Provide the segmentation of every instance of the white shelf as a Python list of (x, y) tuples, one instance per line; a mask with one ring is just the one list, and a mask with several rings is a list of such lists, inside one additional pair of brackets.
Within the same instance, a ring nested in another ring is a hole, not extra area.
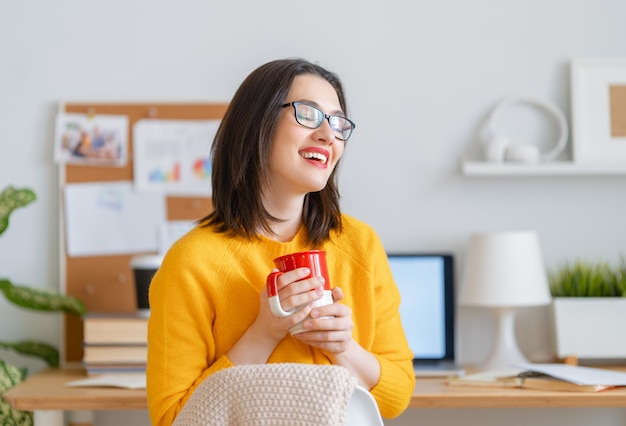
[(622, 164), (578, 164), (571, 162), (555, 162), (532, 164), (508, 163), (473, 162), (463, 161), (461, 165), (463, 174), (467, 176), (593, 176), (626, 175), (626, 161)]

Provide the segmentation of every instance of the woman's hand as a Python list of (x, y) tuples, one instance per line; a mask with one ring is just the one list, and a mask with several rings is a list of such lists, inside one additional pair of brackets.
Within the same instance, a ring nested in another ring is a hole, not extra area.
[(288, 332), (289, 328), (297, 324), (309, 316), (313, 306), (313, 302), (323, 297), (323, 279), (316, 277), (305, 279), (310, 273), (309, 268), (299, 268), (282, 274), (277, 279), (277, 292), (281, 307), (285, 311), (289, 311), (304, 306), (288, 317), (280, 317), (273, 314), (270, 308), (266, 288), (261, 292), (259, 313), (253, 326), (270, 333), (275, 338), (281, 340)]
[[(352, 343), (352, 330), (354, 326), (352, 319), (352, 311), (348, 306), (338, 303), (343, 297), (343, 292), (340, 288), (336, 287), (332, 289), (333, 297), (333, 304), (320, 307), (316, 307), (310, 310), (310, 318), (306, 319), (303, 324), (305, 332), (295, 335), (296, 338), (305, 343), (320, 349), (328, 355), (336, 355), (347, 351)], [(332, 318), (322, 318), (328, 316)]]
[[(380, 380), (380, 365), (376, 357), (352, 339), (352, 331), (354, 326), (351, 316), (352, 312), (350, 308), (337, 302), (343, 298), (343, 291), (337, 287), (333, 289), (333, 304), (311, 309), (311, 318), (304, 321), (305, 332), (298, 334), (294, 337), (305, 343), (321, 349), (335, 365), (341, 365), (345, 367), (357, 378), (360, 385), (370, 390)], [(335, 318), (321, 318), (328, 315)]]
[(277, 345), (289, 332), (289, 328), (305, 319), (312, 311), (314, 302), (323, 296), (322, 285), (318, 278), (302, 279), (309, 275), (309, 270), (305, 268), (299, 268), (283, 274), (277, 279), (277, 288), (281, 305), (287, 311), (299, 306), (305, 305), (302, 309), (287, 317), (278, 317), (271, 312), (266, 287), (263, 288), (260, 294), (260, 303), (259, 312), (254, 322), (228, 352), (228, 356), (235, 365), (265, 363)]

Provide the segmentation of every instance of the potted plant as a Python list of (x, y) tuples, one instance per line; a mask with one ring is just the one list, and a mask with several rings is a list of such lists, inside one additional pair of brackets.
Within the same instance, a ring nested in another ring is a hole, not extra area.
[[(82, 316), (85, 312), (84, 304), (78, 299), (56, 293), (13, 284), (8, 278), (0, 276), (0, 291), (8, 301), (22, 308), (33, 310), (49, 312), (66, 312)], [(0, 425), (33, 425), (33, 413), (16, 410), (9, 406), (2, 396), (4, 392), (13, 387), (24, 379), (27, 374), (27, 368), (12, 365), (0, 359)], [(59, 353), (56, 348), (46, 343), (31, 340), (17, 341), (6, 341), (0, 339), (0, 348), (11, 350), (23, 355), (37, 357), (46, 362), (48, 366), (55, 368), (59, 366)], [(34, 192), (29, 189), (17, 189), (8, 185), (0, 194), (0, 235), (4, 233), (8, 227), (10, 214), (16, 209), (28, 205), (36, 199)]]
[(626, 258), (622, 257), (618, 265), (614, 267), (607, 262), (592, 262), (579, 260), (548, 273), (550, 288), (553, 298), (554, 321), (557, 355), (560, 358), (574, 357), (580, 359), (626, 359), (626, 341), (623, 337), (622, 325), (626, 323)]

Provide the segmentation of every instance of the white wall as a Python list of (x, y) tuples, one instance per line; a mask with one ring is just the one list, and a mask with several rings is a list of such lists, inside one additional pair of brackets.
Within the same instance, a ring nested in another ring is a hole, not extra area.
[[(465, 246), (470, 233), (490, 230), (537, 229), (548, 268), (581, 256), (615, 261), (626, 247), (626, 197), (622, 197), (626, 177), (574, 177), (468, 178), (459, 173), (459, 156), (476, 154), (478, 129), (493, 105), (505, 95), (537, 96), (553, 100), (570, 116), (569, 62), (572, 57), (626, 56), (626, 3), (621, 0), (494, 0), (388, 1), (350, 0), (304, 4), (288, 0), (242, 1), (68, 0), (3, 2), (0, 6), (0, 183), (31, 187), (36, 191), (39, 201), (13, 216), (10, 230), (0, 239), (0, 273), (18, 282), (51, 289), (58, 289), (58, 179), (52, 159), (53, 118), (59, 101), (228, 101), (241, 80), (254, 68), (267, 60), (291, 56), (303, 56), (339, 73), (346, 86), (351, 114), (358, 127), (347, 148), (341, 176), (344, 210), (374, 225), (389, 250), (453, 251), (457, 256), (459, 273)], [(0, 337), (32, 337), (58, 343), (59, 323), (42, 314), (25, 313), (0, 299)], [(461, 362), (479, 362), (486, 357), (493, 330), (492, 318), (480, 311), (459, 311)], [(510, 410), (513, 416), (493, 414), (493, 410), (409, 411), (393, 424), (408, 424), (433, 416), (426, 424), (451, 425), (476, 415), (476, 424), (526, 424), (527, 411)], [(542, 357), (552, 351), (546, 308), (526, 311), (517, 322), (520, 345), (529, 356)], [(616, 425), (626, 423), (624, 410), (537, 410), (535, 423), (586, 425), (592, 415), (596, 424)], [(547, 132), (518, 127), (512, 138), (548, 143)], [(97, 425), (124, 424), (112, 414), (100, 414)], [(563, 158), (571, 158), (569, 147)]]

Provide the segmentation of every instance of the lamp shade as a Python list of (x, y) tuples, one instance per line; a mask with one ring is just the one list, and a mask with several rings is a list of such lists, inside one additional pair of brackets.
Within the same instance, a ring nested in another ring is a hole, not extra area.
[(517, 231), (475, 234), (470, 237), (459, 301), (460, 305), (473, 306), (498, 307), (516, 307), (548, 305), (551, 301), (547, 277), (543, 262), (537, 233), (533, 231)]

